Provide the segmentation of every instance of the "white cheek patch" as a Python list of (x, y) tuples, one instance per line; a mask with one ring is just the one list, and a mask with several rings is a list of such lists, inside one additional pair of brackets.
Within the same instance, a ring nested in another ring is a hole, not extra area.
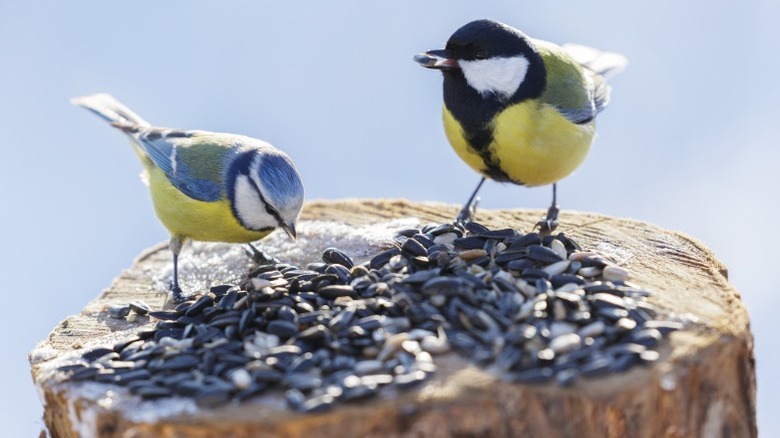
[(246, 175), (239, 175), (236, 180), (234, 206), (240, 222), (248, 228), (255, 230), (277, 226), (276, 220), (266, 210), (264, 205), (260, 199), (259, 195)]
[(528, 59), (522, 56), (508, 57), (500, 57), (481, 60), (465, 61), (461, 60), (458, 63), (469, 85), (484, 96), (493, 93), (504, 98), (512, 96), (519, 88), (526, 76), (529, 65)]

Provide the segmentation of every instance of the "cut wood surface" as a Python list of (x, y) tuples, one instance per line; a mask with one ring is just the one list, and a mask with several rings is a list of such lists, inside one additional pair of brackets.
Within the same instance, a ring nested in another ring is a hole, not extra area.
[[(149, 250), (82, 311), (63, 320), (31, 355), (33, 378), (45, 402), (44, 421), (54, 437), (71, 437), (91, 435), (113, 437), (251, 437), (463, 437), (468, 436), (533, 437), (756, 437), (755, 384), (753, 345), (748, 316), (739, 294), (728, 281), (726, 267), (701, 243), (681, 233), (661, 229), (647, 223), (592, 214), (563, 211), (559, 230), (576, 239), (584, 248), (616, 254), (621, 265), (631, 271), (631, 282), (654, 292), (650, 300), (663, 312), (684, 315), (696, 321), (689, 329), (673, 333), (660, 351), (663, 357), (654, 366), (636, 367), (625, 373), (590, 379), (581, 379), (571, 388), (543, 385), (506, 384), (454, 353), (436, 357), (437, 371), (425, 384), (390, 397), (340, 405), (325, 414), (299, 414), (285, 408), (280, 392), (255, 402), (158, 417), (151, 421), (136, 418), (121, 409), (123, 405), (91, 396), (78, 384), (60, 382), (45, 366), (53, 360), (97, 339), (119, 339), (151, 326), (107, 317), (105, 304), (140, 299), (159, 309), (167, 298), (151, 287), (151, 274), (170, 264), (170, 253), (163, 244)], [(459, 206), (398, 200), (311, 201), (305, 206), (302, 220), (331, 221), (353, 225), (376, 223), (406, 217), (419, 218), (421, 223), (451, 221)], [(529, 231), (544, 212), (523, 210), (479, 210), (475, 219), (492, 228), (512, 227)], [(322, 248), (312, 248), (313, 262)]]

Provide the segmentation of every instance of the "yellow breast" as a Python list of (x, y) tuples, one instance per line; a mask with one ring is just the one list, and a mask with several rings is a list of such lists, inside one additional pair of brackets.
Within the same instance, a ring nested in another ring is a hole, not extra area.
[(212, 241), (236, 243), (242, 243), (254, 241), (266, 236), (270, 231), (261, 232), (249, 230), (242, 226), (234, 216), (228, 200), (224, 199), (213, 202), (204, 202), (193, 199), (184, 194), (172, 185), (161, 170), (155, 166), (146, 165), (149, 176), (149, 184), (156, 213), (158, 217), (171, 234), (199, 241)]
[[(509, 107), (499, 113), (491, 123), (493, 139), (486, 151), (489, 155), (509, 177), (513, 182), (530, 186), (535, 186), (553, 183), (572, 173), (584, 160), (594, 137), (595, 125), (593, 121), (582, 125), (571, 123), (554, 108), (546, 104), (538, 105), (532, 101), (526, 101)], [(446, 135), (455, 152), (471, 167), (478, 172), (485, 174), (486, 166), (483, 157), (469, 144), (459, 123), (445, 107), (443, 111), (443, 118)]]

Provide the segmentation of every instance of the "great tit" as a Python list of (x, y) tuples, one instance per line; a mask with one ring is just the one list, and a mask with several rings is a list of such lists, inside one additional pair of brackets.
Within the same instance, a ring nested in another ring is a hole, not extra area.
[(296, 224), (304, 199), (304, 190), (299, 173), (290, 158), (283, 152), (266, 142), (245, 136), (194, 130), (183, 130), (154, 127), (107, 93), (75, 98), (71, 102), (90, 110), (127, 135), (143, 165), (157, 216), (171, 234), (169, 247), (173, 255), (173, 279), (172, 290), (175, 300), (181, 300), (182, 293), (178, 280), (178, 257), (183, 245), (187, 240), (247, 243), (263, 238), (277, 228), (282, 228), (292, 239), (296, 237)]
[(472, 168), (481, 174), (482, 178), (468, 201), (456, 218), (456, 222), (470, 221), (474, 209), (476, 196), (486, 178), (533, 187), (552, 183), (554, 198), (545, 218), (537, 224), (543, 232), (550, 232), (557, 226), (558, 210), (556, 195), (556, 182), (573, 172), (584, 160), (594, 138), (596, 115), (605, 108), (609, 100), (610, 88), (605, 81), (605, 75), (622, 70), (627, 62), (621, 55), (603, 52), (580, 45), (558, 45), (531, 38), (515, 28), (496, 21), (484, 19), (471, 22), (458, 29), (448, 40), (444, 49), (427, 51), (414, 56), (415, 61), (427, 68), (440, 70), (443, 74), (443, 122), (446, 135), (455, 152)]

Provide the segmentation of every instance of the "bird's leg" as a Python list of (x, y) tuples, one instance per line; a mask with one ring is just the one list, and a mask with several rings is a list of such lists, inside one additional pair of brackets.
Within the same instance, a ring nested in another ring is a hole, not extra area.
[(183, 246), (184, 240), (181, 236), (174, 235), (170, 238), (169, 247), (173, 255), (173, 281), (171, 291), (173, 296), (174, 302), (180, 302), (184, 300), (183, 294), (178, 282), (178, 257)]
[(250, 250), (247, 253), (253, 261), (261, 265), (265, 265), (278, 264), (279, 260), (259, 249), (255, 246), (248, 242), (247, 244)]
[(553, 192), (552, 203), (548, 210), (545, 218), (537, 223), (536, 225), (539, 229), (541, 234), (549, 234), (557, 228), (558, 224), (558, 218), (559, 210), (557, 202), (557, 184), (553, 182)]
[(477, 206), (479, 202), (479, 198), (477, 196), (478, 193), (486, 179), (485, 177), (482, 177), (480, 181), (468, 200), (467, 202), (457, 215), (455, 219), (455, 224), (464, 224), (469, 222), (472, 220), (472, 216), (475, 214)]

